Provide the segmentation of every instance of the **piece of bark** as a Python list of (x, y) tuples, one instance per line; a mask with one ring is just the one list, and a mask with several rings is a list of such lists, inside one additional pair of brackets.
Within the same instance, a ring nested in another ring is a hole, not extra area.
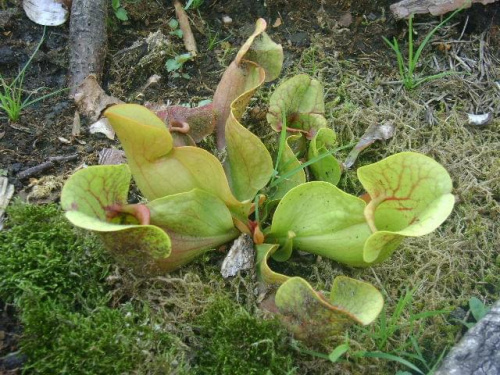
[(468, 331), (457, 345), (451, 349), (438, 370), (434, 375), (485, 375), (500, 374), (500, 300), (493, 305), (489, 312), (473, 327)]
[(116, 165), (125, 164), (126, 162), (126, 157), (124, 151), (112, 148), (103, 148), (99, 153), (98, 165)]
[(3, 217), (5, 210), (7, 207), (13, 195), (14, 191), (14, 187), (11, 183), (10, 185), (7, 177), (0, 177), (0, 230), (2, 230), (3, 226), (3, 222), (4, 218)]
[(102, 114), (105, 109), (114, 104), (120, 104), (124, 102), (114, 97), (107, 95), (99, 84), (97, 78), (93, 73), (83, 80), (74, 93), (74, 100), (80, 114), (84, 115), (94, 122), (100, 119)]
[(182, 5), (179, 0), (175, 0), (174, 5), (176, 14), (179, 24), (179, 26), (183, 33), (183, 40), (186, 50), (191, 53), (192, 56), (196, 56), (198, 52), (196, 42), (190, 26), (189, 19)]
[(71, 7), (70, 28), (70, 57), (69, 70), (70, 74), (69, 83), (70, 91), (69, 96), (73, 97), (79, 84), (90, 74), (94, 74), (100, 83), (107, 47), (107, 38), (106, 23), (108, 0), (74, 0)]
[[(471, 7), (471, 0), (403, 0), (390, 6), (392, 12), (396, 18), (407, 18), (412, 14), (425, 14), (429, 13), (435, 16), (441, 15), (455, 10), (462, 7)], [(480, 3), (484, 5), (492, 3), (499, 0), (472, 0), (472, 3)]]
[(232, 277), (236, 275), (239, 271), (252, 269), (253, 268), (255, 255), (254, 244), (251, 237), (247, 234), (243, 233), (235, 240), (222, 264), (221, 273), (224, 278)]
[(72, 128), (72, 135), (73, 137), (77, 137), (80, 136), (81, 132), (81, 125), (80, 116), (78, 111), (75, 111)]

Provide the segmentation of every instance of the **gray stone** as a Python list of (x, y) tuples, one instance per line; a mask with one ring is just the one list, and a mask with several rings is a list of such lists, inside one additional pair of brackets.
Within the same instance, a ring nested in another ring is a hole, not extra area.
[(446, 357), (438, 371), (433, 375), (495, 375), (500, 374), (500, 301), (498, 301), (484, 317), (472, 328), (467, 332), (461, 340), (450, 352)]

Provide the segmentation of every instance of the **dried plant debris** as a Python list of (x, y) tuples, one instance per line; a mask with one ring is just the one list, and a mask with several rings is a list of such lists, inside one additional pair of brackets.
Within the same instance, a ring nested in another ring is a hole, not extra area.
[(171, 42), (159, 29), (157, 32), (149, 34), (146, 38), (136, 41), (129, 47), (121, 50), (114, 54), (110, 71), (110, 80), (109, 91), (113, 94), (119, 96), (124, 96), (129, 95), (132, 88), (141, 87), (151, 76), (163, 71), (166, 60), (168, 56), (175, 56)]
[(189, 19), (180, 1), (175, 0), (174, 4), (176, 15), (178, 19), (180, 28), (182, 31), (182, 36), (184, 44), (186, 49), (192, 56), (196, 56), (198, 52), (196, 42), (189, 23)]
[(122, 103), (122, 101), (106, 94), (99, 84), (95, 75), (89, 75), (79, 86), (74, 96), (75, 103), (79, 112), (94, 122), (101, 118), (102, 112), (111, 105)]
[(235, 240), (222, 264), (221, 273), (224, 278), (235, 276), (239, 271), (248, 270), (253, 267), (255, 255), (254, 244), (251, 237), (247, 234), (243, 233)]
[(26, 197), (27, 202), (32, 203), (51, 203), (56, 201), (59, 197), (59, 190), (63, 185), (64, 177), (62, 176), (47, 175), (49, 176), (44, 176), (39, 179), (30, 179), (30, 183), (29, 185), (32, 189), (30, 193)]
[(461, 7), (470, 7), (472, 3), (480, 3), (484, 5), (492, 3), (499, 0), (420, 0), (403, 0), (389, 7), (396, 18), (404, 18), (408, 17), (412, 14), (424, 14), (429, 13), (434, 16), (441, 15), (455, 10)]
[(467, 113), (468, 119), (468, 123), (469, 125), (480, 126), (484, 126), (489, 124), (493, 119), (493, 114), (491, 113), (477, 114), (473, 114)]
[(394, 135), (395, 128), (394, 123), (386, 122), (381, 124), (373, 124), (368, 127), (364, 134), (356, 145), (350, 153), (344, 163), (344, 167), (347, 169), (351, 168), (354, 164), (359, 154), (366, 148), (378, 140), (386, 140), (392, 138)]
[(3, 222), (4, 218), (3, 217), (5, 210), (7, 207), (13, 195), (14, 191), (14, 187), (11, 183), (10, 185), (8, 179), (5, 177), (0, 177), (0, 230), (2, 230), (3, 226)]
[(126, 159), (124, 151), (113, 148), (103, 148), (99, 153), (98, 165), (115, 165), (122, 164), (126, 163)]
[(23, 8), (28, 18), (32, 21), (40, 25), (49, 26), (56, 26), (64, 24), (68, 18), (69, 14), (68, 5), (72, 1), (56, 0), (23, 0)]

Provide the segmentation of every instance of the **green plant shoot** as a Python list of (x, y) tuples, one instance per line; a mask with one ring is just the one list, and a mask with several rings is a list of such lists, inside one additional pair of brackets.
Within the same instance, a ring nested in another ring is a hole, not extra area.
[(410, 15), (408, 22), (408, 55), (406, 65), (398, 42), (394, 37), (392, 42), (384, 37), (382, 38), (385, 42), (395, 53), (397, 60), (400, 77), (406, 89), (411, 90), (424, 83), (429, 81), (438, 79), (448, 75), (457, 74), (457, 72), (448, 71), (420, 78), (417, 77), (416, 73), (416, 69), (423, 50), (428, 44), (433, 35), (444, 25), (459, 12), (465, 8), (463, 6), (452, 13), (429, 32), (419, 46), (415, 52), (414, 51), (415, 46), (413, 39), (413, 15)]
[(33, 53), (15, 78), (8, 84), (6, 80), (0, 73), (0, 83), (1, 87), (0, 92), (0, 109), (6, 113), (10, 121), (15, 122), (19, 120), (22, 111), (26, 108), (39, 101), (60, 93), (67, 89), (61, 89), (34, 99), (30, 99), (36, 91), (29, 94), (23, 100), (24, 86), (24, 80), (26, 72), (35, 56), (43, 43), (45, 37), (46, 29), (44, 26), (42, 37), (39, 42)]

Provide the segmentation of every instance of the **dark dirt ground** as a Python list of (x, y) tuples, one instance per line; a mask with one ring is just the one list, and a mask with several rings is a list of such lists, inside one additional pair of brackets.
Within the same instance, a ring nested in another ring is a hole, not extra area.
[[(186, 102), (194, 103), (211, 97), (225, 67), (231, 60), (237, 48), (252, 29), (256, 18), (263, 16), (271, 26), (279, 16), (283, 22), (281, 26), (268, 28), (268, 32), (274, 40), (285, 47), (285, 70), (291, 68), (318, 37), (330, 42), (323, 44), (321, 54), (334, 55), (340, 60), (359, 59), (387, 74), (394, 74), (394, 57), (382, 40), (382, 36), (403, 38), (406, 22), (393, 20), (388, 6), (396, 1), (386, 0), (369, 1), (239, 0), (207, 0), (198, 11), (189, 12), (194, 24), (194, 33), (201, 53), (195, 61), (186, 64), (184, 72), (190, 74), (191, 79), (171, 78), (165, 70), (155, 71), (158, 67), (153, 66), (130, 79), (128, 71), (134, 67), (120, 65), (119, 52), (159, 29), (167, 36), (170, 30), (167, 22), (175, 16), (172, 4), (168, 1), (147, 1), (123, 2), (130, 18), (129, 22), (120, 24), (110, 9), (108, 16), (109, 44), (103, 86), (109, 93), (125, 101)], [(0, 113), (0, 175), (6, 175), (14, 186), (17, 194), (34, 202), (56, 201), (65, 176), (81, 164), (96, 164), (99, 150), (119, 144), (99, 134), (90, 135), (87, 131), (88, 121), (82, 118), (82, 135), (76, 139), (70, 136), (75, 108), (73, 103), (64, 93), (33, 105), (24, 111), (18, 124), (9, 122), (4, 113)], [(4, 78), (14, 77), (29, 57), (42, 35), (42, 27), (35, 24), (26, 17), (18, 1), (7, 0), (0, 16), (0, 72)], [(25, 86), (26, 92), (41, 89), (40, 95), (65, 87), (68, 70), (68, 39), (69, 25), (65, 25), (48, 28), (46, 39), (27, 72)], [(477, 5), (456, 17), (456, 29), (461, 31), (468, 16), (466, 32), (478, 34), (489, 30), (491, 45), (498, 55), (500, 48), (500, 2), (486, 7)], [(0, 360), (0, 374), (15, 365), (7, 363), (4, 356), (17, 350), (15, 337), (19, 332), (12, 309), (0, 303)], [(79, 154), (76, 160), (60, 164), (28, 179), (18, 179), (18, 173), (46, 161), (49, 157), (75, 154)], [(147, 89), (138, 100), (135, 94), (151, 74), (162, 75), (159, 83)], [(208, 50), (210, 33), (219, 33), (216, 39), (225, 41)], [(173, 51), (183, 51), (182, 41), (171, 37)], [(38, 196), (30, 195), (36, 185), (45, 187)], [(225, 15), (232, 17), (231, 24), (224, 24), (221, 19)], [(416, 19), (424, 23), (429, 17), (422, 16)], [(13, 15), (7, 18), (6, 11), (10, 11)]]
[[(276, 41), (285, 45), (285, 69), (299, 59), (303, 50), (309, 48), (313, 37), (331, 39), (331, 43), (321, 52), (325, 54), (334, 54), (340, 59), (363, 58), (385, 70), (392, 70), (393, 57), (382, 41), (382, 37), (400, 36), (406, 23), (394, 21), (387, 7), (395, 1), (322, 1), (259, 1), (251, 0), (229, 1), (207, 1), (199, 11), (191, 14), (195, 24), (194, 31), (201, 53), (194, 62), (186, 64), (184, 71), (190, 75), (191, 79), (169, 78), (166, 72), (143, 71), (133, 80), (127, 78), (130, 67), (120, 65), (119, 52), (158, 29), (169, 35), (168, 21), (175, 15), (170, 2), (142, 1), (126, 4), (130, 19), (126, 24), (120, 24), (109, 11), (109, 49), (103, 87), (122, 100), (136, 99), (133, 95), (153, 73), (163, 73), (159, 83), (144, 93), (143, 101), (160, 102), (194, 102), (211, 97), (226, 64), (230, 62), (232, 52), (246, 37), (256, 18), (263, 17), (271, 24), (280, 16), (284, 24), (278, 27), (270, 27), (269, 32)], [(19, 172), (43, 162), (52, 156), (78, 154), (79, 158), (72, 163), (58, 166), (42, 173), (60, 175), (83, 162), (92, 163), (101, 148), (110, 144), (104, 137), (83, 133), (78, 142), (71, 138), (71, 126), (75, 109), (73, 103), (63, 94), (36, 103), (25, 110), (18, 123), (10, 124), (4, 113), (0, 114), (0, 169), (16, 187), (16, 191), (28, 192), (27, 186), (37, 182), (15, 178)], [(59, 27), (48, 28), (46, 39), (28, 71), (25, 81), (26, 92), (40, 90), (40, 95), (57, 90), (65, 86), (68, 70), (68, 23)], [(42, 27), (31, 22), (16, 3), (8, 1), (6, 10), (15, 12), (12, 17), (4, 17), (0, 46), (0, 72), (5, 78), (14, 77), (29, 57), (42, 35)], [(461, 27), (466, 15), (470, 17), (466, 32), (480, 33), (490, 27), (497, 37), (492, 39), (498, 44), (499, 4), (486, 7), (476, 6), (459, 16)], [(208, 51), (207, 29), (219, 34), (216, 38), (231, 44), (223, 51), (220, 44)], [(229, 15), (234, 21), (226, 26), (221, 20), (223, 15)], [(181, 41), (171, 38), (175, 50), (182, 49)], [(344, 27), (343, 39), (334, 33)], [(70, 143), (61, 142), (58, 137), (66, 138)]]

